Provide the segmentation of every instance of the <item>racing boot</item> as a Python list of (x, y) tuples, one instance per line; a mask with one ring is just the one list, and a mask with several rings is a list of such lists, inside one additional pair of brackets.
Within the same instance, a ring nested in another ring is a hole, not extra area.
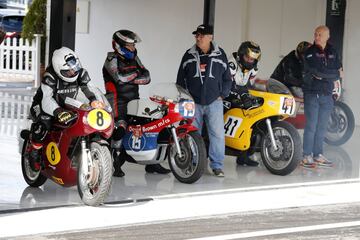
[(236, 158), (236, 161), (238, 165), (241, 165), (254, 166), (254, 167), (259, 165), (259, 163), (258, 162), (251, 159), (249, 157), (247, 152), (243, 152), (241, 155)]
[(146, 165), (145, 167), (145, 171), (148, 173), (154, 173), (163, 174), (167, 174), (171, 172), (172, 171), (163, 167), (159, 164), (149, 164), (151, 165)]
[(115, 149), (112, 151), (113, 163), (114, 171), (113, 176), (116, 177), (121, 177), (125, 176), (125, 174), (122, 170), (121, 167), (124, 163), (125, 161), (120, 157), (121, 155), (119, 150)]

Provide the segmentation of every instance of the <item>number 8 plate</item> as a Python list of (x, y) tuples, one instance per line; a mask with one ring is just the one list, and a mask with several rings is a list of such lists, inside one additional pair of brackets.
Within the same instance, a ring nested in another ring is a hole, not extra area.
[(101, 109), (95, 109), (91, 111), (90, 111), (87, 117), (87, 121), (89, 125), (93, 128), (97, 130), (102, 130), (106, 129), (111, 125), (112, 119), (109, 113)]

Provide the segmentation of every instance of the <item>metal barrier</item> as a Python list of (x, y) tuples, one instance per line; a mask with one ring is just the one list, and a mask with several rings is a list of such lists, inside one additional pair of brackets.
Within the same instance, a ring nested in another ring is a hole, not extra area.
[(34, 87), (38, 87), (40, 82), (40, 53), (41, 35), (36, 35), (32, 42), (30, 42), (21, 38), (6, 38), (0, 46), (0, 78), (11, 81), (34, 81)]
[(32, 102), (32, 96), (17, 95), (11, 94), (4, 92), (0, 92), (0, 135), (5, 136), (18, 136), (21, 129), (27, 126), (28, 122), (29, 122), (27, 118), (29, 114), (29, 110)]

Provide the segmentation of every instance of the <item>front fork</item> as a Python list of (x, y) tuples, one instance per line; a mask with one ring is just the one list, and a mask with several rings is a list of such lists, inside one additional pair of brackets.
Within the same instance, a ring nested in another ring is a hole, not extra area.
[(177, 135), (175, 126), (172, 125), (171, 127), (171, 131), (174, 141), (176, 148), (179, 158), (183, 157), (182, 156), (181, 150)]
[(87, 146), (86, 141), (84, 137), (82, 137), (81, 140), (81, 160), (80, 167), (81, 173), (85, 174), (86, 184), (88, 184), (91, 182), (91, 178), (90, 176), (91, 170), (93, 167), (91, 154), (90, 150)]
[(273, 131), (271, 124), (271, 120), (268, 118), (266, 119), (266, 123), (268, 130), (268, 134), (269, 132), (271, 142), (274, 149), (277, 150), (278, 150), (278, 149), (275, 139)]

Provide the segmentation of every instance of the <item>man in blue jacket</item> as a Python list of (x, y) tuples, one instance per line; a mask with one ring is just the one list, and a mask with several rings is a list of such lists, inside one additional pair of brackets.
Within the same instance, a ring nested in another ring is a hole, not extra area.
[(324, 26), (320, 26), (315, 29), (314, 38), (314, 44), (304, 53), (304, 83), (303, 87), (304, 97), (304, 108), (306, 120), (303, 141), (303, 150), (304, 158), (302, 162), (302, 166), (312, 168), (318, 166), (332, 167), (332, 163), (323, 154), (323, 142), (328, 123), (329, 118), (333, 108), (334, 102), (332, 95), (334, 87), (334, 82), (338, 80), (342, 74), (342, 66), (338, 55), (335, 49), (327, 42), (330, 36), (328, 27)]
[(210, 142), (209, 149), (210, 166), (217, 177), (224, 177), (223, 169), (225, 154), (225, 143), (222, 99), (228, 96), (230, 92), (232, 81), (227, 58), (225, 52), (213, 41), (213, 27), (208, 25), (198, 25), (196, 30), (192, 33), (195, 36), (196, 44), (191, 48), (186, 51), (183, 57), (178, 72), (176, 83), (188, 90), (194, 99), (196, 104), (195, 113), (195, 120), (194, 124), (198, 129), (201, 134), (203, 123), (205, 121), (207, 128)]

